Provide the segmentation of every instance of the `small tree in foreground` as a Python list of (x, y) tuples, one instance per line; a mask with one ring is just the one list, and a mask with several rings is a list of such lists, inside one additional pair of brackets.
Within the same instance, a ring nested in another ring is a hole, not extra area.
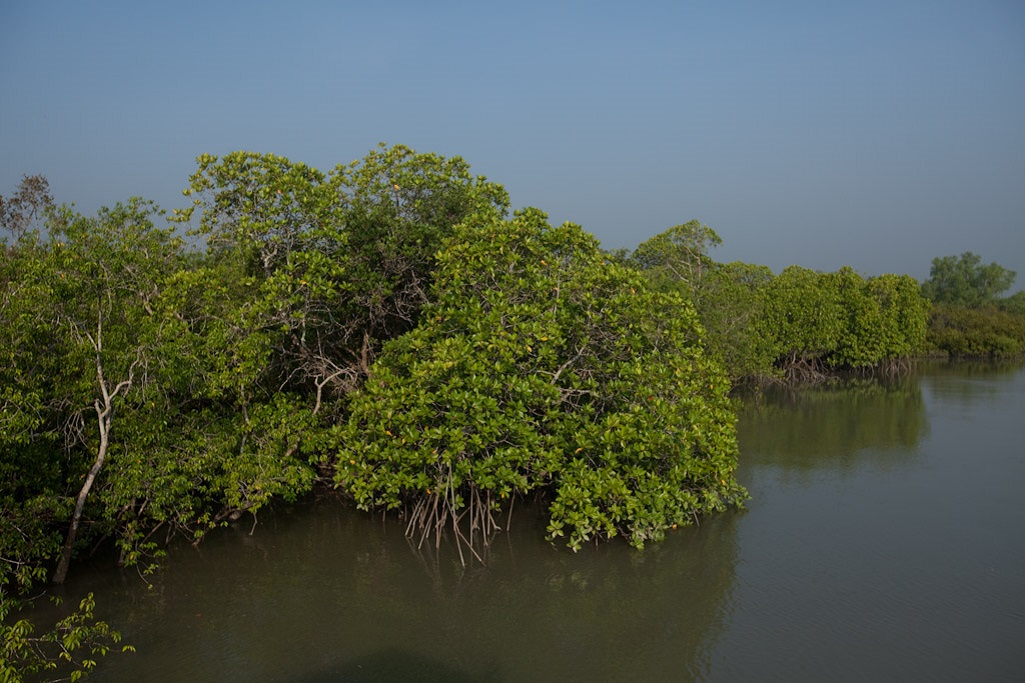
[(424, 310), (419, 327), (385, 346), (364, 387), (353, 397), (350, 420), (337, 431), (339, 456), (336, 482), (353, 496), (360, 508), (405, 508), (409, 513), (408, 532), (423, 541), (447, 528), (472, 549), (499, 528), (495, 514), (515, 496), (538, 493), (550, 500), (548, 532), (576, 549), (589, 540), (623, 535), (635, 546), (662, 538), (666, 530), (743, 500), (746, 494), (734, 478), (738, 450), (726, 376), (701, 350), (701, 332), (693, 306), (676, 295), (653, 292), (639, 272), (607, 261), (594, 238), (572, 223), (553, 229), (542, 212), (530, 208), (507, 222), (497, 216), (476, 218), (459, 227), (439, 256), (434, 302)]

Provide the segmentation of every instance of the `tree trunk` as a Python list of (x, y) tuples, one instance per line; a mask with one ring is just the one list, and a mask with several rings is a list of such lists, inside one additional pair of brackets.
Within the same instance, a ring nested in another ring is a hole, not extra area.
[(94, 404), (98, 419), (100, 439), (96, 459), (88, 474), (78, 495), (71, 523), (53, 579), (55, 584), (61, 584), (65, 581), (69, 567), (72, 553), (85, 503), (96, 477), (104, 465), (109, 441), (109, 433), (111, 422), (111, 406), (109, 402), (101, 409), (99, 398)]

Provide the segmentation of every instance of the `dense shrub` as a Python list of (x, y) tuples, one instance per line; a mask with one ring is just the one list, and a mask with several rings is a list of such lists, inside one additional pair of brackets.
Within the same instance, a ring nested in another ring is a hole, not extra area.
[(447, 527), (471, 541), (496, 529), (494, 514), (512, 497), (538, 493), (550, 500), (550, 535), (563, 536), (574, 549), (588, 540), (624, 534), (637, 547), (702, 514), (739, 502), (745, 494), (734, 478), (738, 450), (726, 378), (702, 349), (702, 335), (693, 306), (674, 294), (653, 292), (638, 272), (606, 260), (595, 239), (570, 223), (553, 229), (538, 210), (527, 210), (508, 222), (494, 215), (462, 225), (439, 256), (434, 298), (416, 329), (386, 346), (363, 389), (352, 400), (350, 421), (338, 432), (338, 481), (362, 507), (407, 508), (411, 530), (423, 537)]
[(992, 308), (973, 309), (953, 306), (935, 305), (929, 317), (928, 343), (931, 351), (955, 357), (995, 357), (1015, 355), (1025, 353), (1025, 315)]

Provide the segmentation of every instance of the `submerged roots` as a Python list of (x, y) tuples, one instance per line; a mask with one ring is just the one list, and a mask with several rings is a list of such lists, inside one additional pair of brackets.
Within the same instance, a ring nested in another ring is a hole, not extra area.
[(791, 358), (781, 365), (782, 374), (784, 383), (793, 385), (816, 384), (851, 375), (876, 375), (886, 377), (896, 377), (908, 374), (913, 369), (913, 360), (909, 357), (900, 357), (883, 360), (874, 365), (856, 368), (830, 366), (821, 358)]
[(405, 530), (406, 536), (414, 541), (419, 550), (433, 535), (435, 548), (439, 548), (445, 531), (451, 529), (462, 565), (466, 566), (466, 555), (463, 549), (484, 565), (483, 551), (489, 544), (492, 537), (501, 529), (494, 516), (499, 506), (493, 501), (491, 491), (482, 491), (474, 487), (470, 489), (468, 499), (464, 502), (462, 496), (450, 486), (422, 497), (412, 507)]

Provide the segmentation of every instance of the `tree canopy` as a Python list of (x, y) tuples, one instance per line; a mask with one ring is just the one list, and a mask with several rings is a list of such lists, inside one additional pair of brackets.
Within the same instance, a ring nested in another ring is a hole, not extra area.
[(1025, 352), (1025, 292), (1018, 292), (1011, 296), (1002, 296), (1014, 283), (1016, 273), (996, 263), (982, 264), (982, 258), (970, 251), (959, 255), (933, 258), (930, 279), (922, 283), (922, 293), (934, 303), (929, 318), (929, 344), (933, 353), (945, 354), (952, 357), (991, 357), (1017, 355)]
[(660, 291), (673, 291), (694, 303), (704, 332), (704, 344), (709, 354), (721, 359), (733, 382), (820, 379), (838, 370), (898, 367), (924, 348), (928, 302), (920, 295), (918, 283), (910, 276), (889, 274), (866, 279), (848, 267), (833, 273), (823, 273), (792, 265), (775, 276), (767, 267), (750, 264), (715, 262), (706, 252), (722, 242), (715, 231), (696, 220), (673, 227), (641, 244), (624, 262), (637, 267)]
[(475, 217), (458, 227), (440, 254), (432, 301), (417, 328), (387, 345), (364, 387), (353, 399), (350, 420), (338, 433), (337, 482), (363, 507), (408, 508), (411, 513), (410, 530), (422, 539), (448, 525), (472, 545), (475, 532), (484, 538), (497, 527), (494, 514), (513, 497), (539, 492), (549, 499), (549, 533), (576, 548), (593, 539), (623, 535), (638, 547), (701, 514), (737, 503), (745, 496), (735, 477), (737, 447), (726, 377), (703, 350), (694, 307), (674, 294), (655, 292), (636, 271), (608, 261), (593, 238), (571, 223), (551, 228), (540, 211), (527, 209), (508, 222), (496, 215)]
[(937, 257), (933, 259), (929, 279), (922, 283), (922, 292), (927, 298), (937, 303), (968, 307), (977, 307), (996, 303), (997, 299), (1013, 285), (1017, 273), (994, 262), (984, 265), (980, 256), (969, 251), (957, 256)]
[(213, 262), (228, 262), (248, 288), (243, 327), (273, 333), (268, 370), (287, 386), (326, 389), (343, 394), (358, 384), (382, 342), (412, 328), (429, 292), (435, 254), (456, 223), (479, 211), (506, 211), (509, 199), (503, 187), (471, 174), (467, 163), (460, 158), (418, 153), (404, 146), (381, 146), (359, 161), (337, 167), (328, 174), (279, 156), (239, 152), (220, 158), (203, 154), (186, 195), (195, 198), (193, 206), (176, 214), (175, 220), (188, 224), (197, 208), (201, 211), (198, 232), (205, 237)]

